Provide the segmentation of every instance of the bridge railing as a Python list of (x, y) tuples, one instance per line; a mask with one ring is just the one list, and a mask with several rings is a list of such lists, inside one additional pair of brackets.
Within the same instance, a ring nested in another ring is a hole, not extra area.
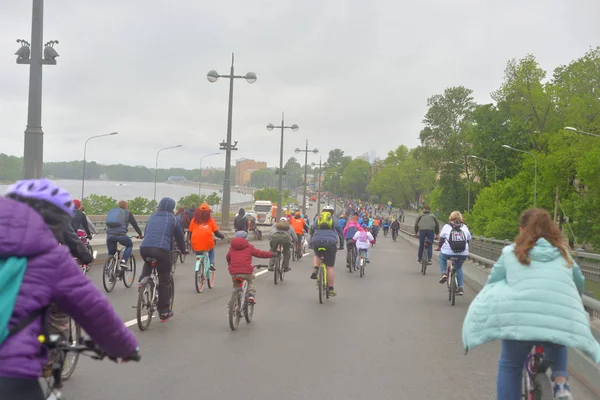
[[(600, 255), (577, 250), (572, 252), (575, 262), (579, 265), (586, 280), (585, 294), (583, 298), (584, 305), (591, 317), (600, 318), (600, 302), (598, 298), (600, 295)], [(500, 256), (503, 248), (512, 243), (509, 239), (501, 240), (479, 236), (472, 239), (469, 244), (469, 259), (487, 268), (492, 268), (496, 261)], [(408, 235), (414, 235), (414, 226), (409, 224), (401, 224), (401, 231)]]

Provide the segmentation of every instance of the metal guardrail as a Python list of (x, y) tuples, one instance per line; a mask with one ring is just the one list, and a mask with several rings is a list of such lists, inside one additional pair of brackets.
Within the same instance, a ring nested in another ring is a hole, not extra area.
[[(469, 259), (483, 266), (487, 269), (492, 267), (500, 256), (504, 247), (513, 243), (508, 240), (501, 240), (486, 238), (481, 236), (478, 238), (474, 237), (469, 243)], [(580, 267), (587, 281), (590, 280), (595, 283), (600, 283), (600, 255), (591, 253), (586, 253), (579, 251), (572, 252), (574, 259)], [(592, 318), (600, 318), (600, 301), (587, 295), (582, 296), (584, 306)], [(414, 226), (409, 224), (401, 224), (401, 232), (411, 236), (414, 235)]]

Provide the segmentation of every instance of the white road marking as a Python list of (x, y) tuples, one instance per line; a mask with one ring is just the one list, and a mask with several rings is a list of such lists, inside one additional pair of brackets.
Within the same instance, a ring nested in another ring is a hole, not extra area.
[[(126, 327), (130, 327), (137, 324), (137, 318), (125, 322), (124, 324)], [(260, 271), (255, 274), (257, 277), (267, 273), (268, 271), (269, 273), (268, 269), (263, 269), (265, 270)], [(142, 322), (147, 320), (147, 316), (145, 315), (141, 318), (142, 320)], [(302, 255), (304, 256), (303, 257), (308, 255), (311, 253), (306, 253)]]

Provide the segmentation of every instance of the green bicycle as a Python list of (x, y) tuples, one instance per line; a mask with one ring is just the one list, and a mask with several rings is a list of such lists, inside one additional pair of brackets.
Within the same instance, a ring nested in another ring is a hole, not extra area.
[(316, 284), (318, 289), (319, 299), (320, 304), (323, 304), (323, 297), (329, 299), (330, 293), (327, 281), (327, 271), (324, 259), (324, 254), (327, 249), (320, 246), (317, 250), (317, 254), (321, 261), (320, 264)]
[(195, 285), (197, 293), (202, 293), (204, 289), (205, 284), (208, 284), (209, 289), (214, 287), (215, 279), (215, 271), (211, 271), (210, 268), (209, 251), (201, 251), (196, 253), (195, 276)]

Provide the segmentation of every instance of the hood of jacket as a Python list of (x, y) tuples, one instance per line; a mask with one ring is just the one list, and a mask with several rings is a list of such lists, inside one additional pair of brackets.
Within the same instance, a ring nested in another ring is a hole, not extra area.
[(529, 251), (529, 257), (533, 260), (543, 262), (547, 262), (552, 261), (562, 256), (560, 250), (545, 239), (540, 237), (537, 241), (534, 247)]
[(44, 253), (54, 248), (57, 243), (52, 233), (38, 213), (26, 204), (7, 198), (0, 198), (0, 237), (0, 257), (5, 256), (14, 256), (29, 257)]
[(162, 199), (161, 199), (158, 205), (158, 211), (165, 211), (172, 212), (175, 208), (176, 203), (175, 202), (172, 198), (166, 197)]
[(238, 215), (243, 217), (243, 215), (244, 217), (246, 213), (244, 208), (240, 208), (238, 214)]
[(287, 232), (291, 227), (291, 225), (289, 221), (278, 221), (275, 225), (275, 227), (277, 230)]
[(231, 249), (238, 251), (246, 248), (250, 245), (247, 239), (241, 238), (235, 238), (231, 240)]

